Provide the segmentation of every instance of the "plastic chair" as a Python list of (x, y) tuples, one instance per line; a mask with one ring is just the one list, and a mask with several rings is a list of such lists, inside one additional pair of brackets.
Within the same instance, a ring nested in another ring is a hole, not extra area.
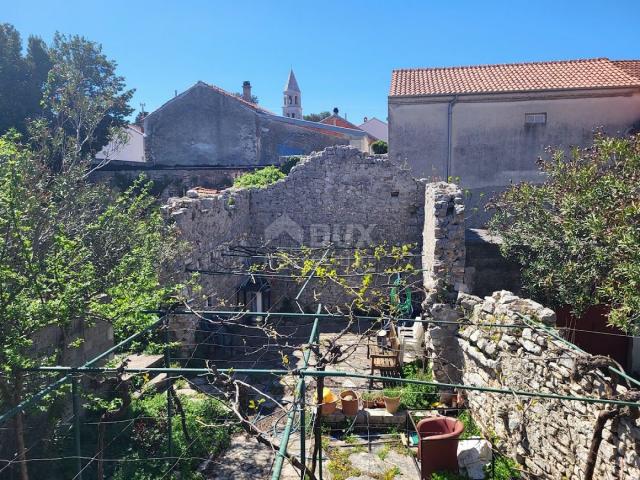
[(462, 422), (455, 418), (447, 417), (432, 417), (421, 420), (417, 425), (417, 430), (419, 438), (418, 450), (418, 454), (421, 464), (421, 478), (424, 480), (430, 480), (432, 473), (444, 470), (454, 472), (458, 472), (458, 464), (457, 455), (458, 439), (464, 430), (464, 426)]

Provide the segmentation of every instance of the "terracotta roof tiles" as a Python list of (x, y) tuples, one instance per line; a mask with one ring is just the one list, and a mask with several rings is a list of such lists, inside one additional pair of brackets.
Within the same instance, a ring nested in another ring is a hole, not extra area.
[(624, 87), (640, 87), (640, 61), (612, 61), (606, 58), (595, 59), (488, 65), (435, 68), (402, 69), (393, 71), (390, 92), (390, 97), (397, 96), (450, 95), (556, 90)]

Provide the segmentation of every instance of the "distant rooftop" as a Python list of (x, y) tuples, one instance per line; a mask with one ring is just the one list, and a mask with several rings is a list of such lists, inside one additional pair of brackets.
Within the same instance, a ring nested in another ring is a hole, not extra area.
[(636, 87), (640, 87), (640, 60), (613, 61), (606, 58), (593, 59), (522, 63), (452, 67), (403, 69), (393, 71), (389, 96), (411, 96), (498, 93), (535, 91)]

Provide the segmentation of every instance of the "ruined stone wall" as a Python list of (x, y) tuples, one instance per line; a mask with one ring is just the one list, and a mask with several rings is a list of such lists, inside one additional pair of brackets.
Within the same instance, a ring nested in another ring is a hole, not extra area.
[[(608, 373), (595, 369), (574, 377), (575, 366), (591, 356), (577, 352), (539, 329), (483, 327), (466, 326), (460, 329), (456, 339), (462, 361), (462, 381), (467, 385), (600, 398), (615, 398), (628, 390), (624, 387), (615, 385)], [(467, 391), (469, 407), (474, 418), (486, 434), (497, 437), (501, 447), (536, 477), (547, 479), (584, 479), (584, 469), (597, 415), (609, 407), (599, 404), (587, 404), (582, 402), (524, 398), (514, 395)], [(636, 418), (624, 416), (618, 420), (607, 423), (600, 448), (594, 478), (640, 479), (640, 424)], [(472, 323), (522, 324), (519, 313), (549, 325), (555, 324), (555, 313), (532, 300), (520, 298), (506, 291), (499, 291), (484, 299), (468, 295), (461, 295), (460, 306)]]
[[(286, 178), (266, 188), (258, 189), (243, 189), (231, 188), (215, 195), (189, 191), (187, 197), (172, 198), (163, 208), (165, 215), (174, 221), (182, 236), (192, 247), (192, 251), (176, 268), (178, 272), (188, 270), (220, 271), (247, 270), (251, 262), (243, 257), (228, 256), (230, 247), (240, 245), (307, 246), (320, 247), (332, 244), (339, 248), (346, 247), (344, 255), (349, 255), (352, 247), (363, 247), (381, 244), (416, 244), (420, 249), (424, 214), (424, 185), (384, 156), (365, 155), (353, 147), (335, 146), (311, 155), (294, 167)], [(236, 304), (236, 291), (249, 276), (207, 274), (201, 273), (197, 281), (202, 288), (191, 292), (194, 305), (222, 307)], [(304, 308), (314, 312), (319, 296), (333, 304), (341, 302), (339, 289), (312, 280), (299, 300)], [(298, 291), (300, 284), (270, 279), (272, 304), (280, 302), (280, 307)], [(195, 319), (182, 317), (178, 322), (185, 328)], [(194, 343), (187, 332), (184, 341)], [(389, 278), (381, 277), (386, 283)]]
[(426, 184), (425, 191), (425, 217), (423, 233), (422, 266), (423, 270), (424, 286), (428, 293), (427, 304), (442, 300), (442, 294), (451, 293), (455, 299), (455, 292), (464, 290), (465, 245), (464, 226), (464, 202), (462, 192), (457, 185), (443, 182)]

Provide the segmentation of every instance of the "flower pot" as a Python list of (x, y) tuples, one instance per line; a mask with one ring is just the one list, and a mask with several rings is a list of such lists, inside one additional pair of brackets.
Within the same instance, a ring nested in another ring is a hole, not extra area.
[(322, 414), (323, 415), (330, 415), (334, 413), (336, 411), (337, 407), (337, 398), (335, 397), (334, 396), (332, 401), (324, 401), (321, 408)]
[(373, 399), (374, 400), (364, 400), (363, 398), (363, 408), (376, 408), (377, 404), (377, 400)]
[(357, 393), (351, 390), (345, 390), (340, 393), (341, 406), (343, 414), (347, 416), (356, 416), (359, 409), (359, 401)]
[(333, 414), (336, 410), (337, 406), (338, 398), (329, 388), (325, 387), (322, 393), (323, 396), (321, 402), (319, 402), (321, 405), (321, 411), (322, 415), (329, 415)]
[(397, 412), (400, 404), (400, 397), (391, 397), (383, 396), (386, 410), (390, 413), (393, 414)]

